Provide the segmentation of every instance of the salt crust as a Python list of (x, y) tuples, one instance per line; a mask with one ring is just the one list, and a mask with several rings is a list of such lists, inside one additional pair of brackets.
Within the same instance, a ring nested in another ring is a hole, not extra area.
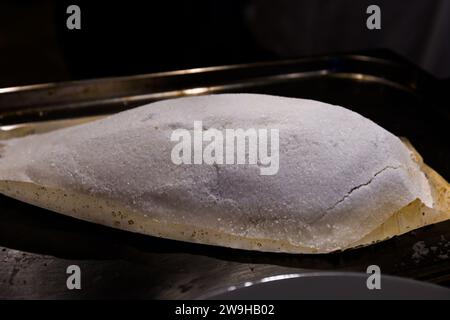
[[(261, 238), (324, 250), (343, 247), (360, 239), (378, 226), (396, 211), (418, 198), (429, 207), (433, 205), (430, 189), (426, 178), (412, 158), (411, 153), (398, 138), (368, 119), (345, 108), (315, 101), (254, 94), (223, 94), (165, 100), (130, 110), (93, 122), (38, 135), (3, 141), (0, 160), (0, 180), (7, 181), (32, 182), (37, 185), (114, 201), (143, 218), (168, 224), (189, 225), (243, 238)], [(170, 154), (174, 143), (169, 140), (174, 129), (181, 128), (192, 130), (194, 121), (201, 121), (206, 128), (226, 129), (255, 128), (278, 129), (280, 134), (280, 156), (278, 173), (273, 176), (260, 176), (258, 165), (176, 165), (171, 162)], [(68, 207), (58, 211), (66, 214), (72, 208)], [(113, 221), (112, 217), (102, 217), (101, 221)], [(146, 229), (137, 232), (154, 234)], [(33, 198), (33, 204), (41, 204)]]

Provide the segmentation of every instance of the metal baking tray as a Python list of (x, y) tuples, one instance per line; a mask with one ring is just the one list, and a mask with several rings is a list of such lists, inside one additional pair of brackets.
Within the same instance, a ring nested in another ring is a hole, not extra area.
[[(81, 221), (0, 196), (0, 298), (59, 298), (63, 299), (96, 298), (204, 298), (229, 287), (259, 280), (264, 277), (289, 273), (328, 271), (365, 271), (369, 265), (377, 264), (383, 273), (417, 279), (450, 286), (450, 221), (426, 227), (378, 244), (345, 252), (322, 255), (296, 255), (253, 252), (180, 242), (130, 233)], [(447, 128), (450, 118), (445, 81), (440, 81), (393, 54), (377, 52), (373, 53), (332, 55), (285, 61), (202, 68), (134, 76), (16, 87), (0, 89), (0, 127), (5, 129), (24, 127), (32, 131), (40, 122), (59, 119), (73, 119), (96, 115), (109, 114), (161, 99), (190, 95), (235, 92), (261, 93), (314, 99), (347, 107), (371, 119), (398, 136), (408, 137), (428, 164), (448, 180), (450, 176), (450, 154)], [(73, 264), (80, 266), (82, 273), (82, 290), (68, 290), (66, 286), (66, 268)]]

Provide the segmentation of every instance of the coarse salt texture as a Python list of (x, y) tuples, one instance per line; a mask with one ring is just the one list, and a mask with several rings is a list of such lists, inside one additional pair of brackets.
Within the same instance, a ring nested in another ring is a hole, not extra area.
[[(398, 138), (376, 124), (356, 113), (341, 107), (315, 101), (254, 94), (223, 94), (159, 101), (96, 121), (43, 134), (3, 141), (0, 151), (0, 180), (23, 182), (59, 191), (57, 198), (45, 197), (45, 188), (38, 199), (18, 195), (11, 185), (0, 189), (5, 194), (76, 217), (132, 231), (181, 240), (240, 248), (273, 251), (290, 251), (297, 246), (329, 251), (344, 247), (362, 238), (381, 224), (395, 212), (418, 198), (430, 208), (433, 204), (428, 182), (411, 153)], [(181, 128), (193, 130), (194, 121), (202, 121), (205, 129), (279, 129), (279, 171), (274, 175), (261, 175), (258, 164), (175, 165), (171, 160), (171, 151), (176, 142), (169, 141), (173, 130)], [(126, 218), (127, 223), (117, 218), (118, 211)], [(119, 210), (104, 210), (108, 205)], [(87, 203), (98, 207), (85, 208)]]

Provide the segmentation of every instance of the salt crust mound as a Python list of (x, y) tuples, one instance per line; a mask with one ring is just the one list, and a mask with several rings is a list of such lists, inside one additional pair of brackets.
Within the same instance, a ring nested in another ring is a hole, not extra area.
[[(397, 211), (418, 198), (429, 207), (433, 206), (429, 183), (410, 152), (398, 138), (368, 119), (345, 108), (315, 101), (254, 94), (223, 94), (166, 100), (146, 105), (96, 121), (47, 133), (3, 141), (0, 156), (0, 192), (31, 203), (79, 218), (131, 231), (181, 240), (248, 249), (291, 252), (303, 247), (322, 253), (343, 248), (367, 235)], [(192, 130), (194, 121), (202, 120), (205, 128), (257, 128), (278, 129), (280, 137), (279, 172), (273, 176), (261, 175), (258, 165), (174, 165), (171, 160), (171, 150), (175, 143), (170, 141), (171, 132), (179, 127)]]

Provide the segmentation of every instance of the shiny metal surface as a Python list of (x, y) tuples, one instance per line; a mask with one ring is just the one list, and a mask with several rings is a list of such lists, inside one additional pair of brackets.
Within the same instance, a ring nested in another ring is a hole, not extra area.
[(216, 300), (299, 300), (319, 299), (324, 300), (377, 300), (381, 299), (396, 300), (450, 300), (450, 289), (432, 284), (399, 277), (381, 275), (379, 281), (379, 289), (373, 288), (370, 291), (367, 286), (368, 275), (366, 273), (344, 272), (320, 272), (314, 273), (287, 274), (263, 278), (257, 282), (246, 282), (240, 287), (229, 287), (227, 291), (218, 293), (209, 298)]
[(100, 79), (59, 83), (52, 83), (0, 89), (0, 120), (3, 125), (21, 120), (34, 120), (72, 117), (75, 112), (78, 116), (115, 112), (160, 99), (196, 94), (231, 92), (289, 82), (300, 79), (345, 78), (354, 81), (364, 81), (375, 82), (411, 92), (427, 91), (426, 84), (431, 80), (429, 76), (407, 65), (373, 57), (358, 55), (340, 55), (273, 62), (191, 69), (125, 77)]

